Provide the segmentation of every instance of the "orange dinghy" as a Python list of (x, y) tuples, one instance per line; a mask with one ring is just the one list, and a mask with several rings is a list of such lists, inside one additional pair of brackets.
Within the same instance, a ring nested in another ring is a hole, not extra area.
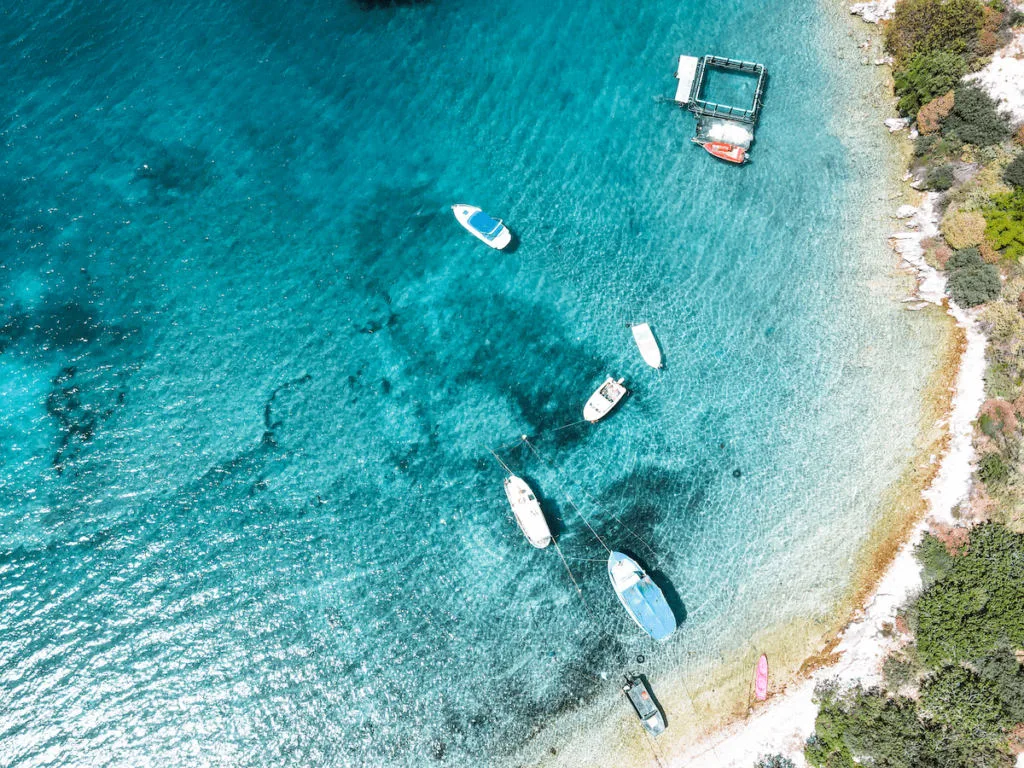
[(741, 164), (745, 162), (746, 158), (746, 152), (744, 148), (724, 142), (706, 142), (701, 146), (712, 155), (720, 159), (737, 164)]

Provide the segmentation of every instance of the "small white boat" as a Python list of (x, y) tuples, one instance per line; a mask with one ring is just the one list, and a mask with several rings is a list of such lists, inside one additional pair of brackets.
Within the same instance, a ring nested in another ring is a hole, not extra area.
[(643, 323), (631, 326), (631, 331), (643, 358), (647, 364), (654, 368), (659, 369), (662, 367), (662, 357), (660, 349), (651, 329), (648, 323)]
[(520, 528), (528, 540), (534, 547), (541, 548), (548, 546), (552, 539), (551, 533), (538, 501), (530, 486), (520, 477), (510, 474), (504, 481), (505, 492), (517, 522)]
[(596, 422), (611, 412), (629, 391), (623, 386), (624, 378), (616, 380), (609, 376), (587, 401), (583, 411), (584, 419), (592, 423)]
[(512, 238), (512, 234), (500, 219), (495, 219), (483, 212), (480, 208), (464, 204), (452, 205), (452, 210), (456, 218), (465, 229), (492, 248), (500, 250), (508, 246)]

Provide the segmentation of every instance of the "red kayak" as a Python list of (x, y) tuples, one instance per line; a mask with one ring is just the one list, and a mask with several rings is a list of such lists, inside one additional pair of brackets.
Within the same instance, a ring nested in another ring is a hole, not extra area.
[(768, 661), (766, 655), (762, 654), (758, 660), (755, 672), (755, 679), (754, 684), (755, 696), (758, 701), (763, 701), (767, 698), (768, 680)]
[(740, 164), (744, 162), (746, 158), (746, 150), (738, 146), (723, 142), (707, 142), (702, 145), (709, 153), (718, 158), (733, 163)]

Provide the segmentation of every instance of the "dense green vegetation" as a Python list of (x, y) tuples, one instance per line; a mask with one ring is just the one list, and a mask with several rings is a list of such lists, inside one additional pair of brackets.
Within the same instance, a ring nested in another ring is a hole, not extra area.
[(920, 595), (908, 615), (917, 638), (917, 652), (923, 662), (930, 665), (954, 664), (983, 657), (1006, 643), (1014, 648), (1024, 648), (1024, 560), (1024, 537), (1001, 525), (989, 524), (972, 529), (967, 552), (956, 556), (950, 555), (943, 574)]
[(978, 248), (972, 247), (956, 251), (945, 264), (948, 273), (947, 284), (947, 293), (962, 307), (973, 307), (993, 300), (999, 297), (1002, 286), (997, 268), (982, 261)]
[(938, 191), (944, 191), (949, 189), (953, 186), (954, 180), (954, 171), (952, 166), (947, 164), (933, 167), (928, 172), (926, 176), (926, 185), (928, 189)]
[(899, 99), (897, 107), (901, 113), (914, 115), (926, 103), (952, 90), (968, 70), (968, 66), (963, 57), (951, 51), (939, 51), (915, 55), (906, 65), (894, 71), (894, 87)]
[(998, 110), (996, 102), (981, 89), (973, 85), (961, 85), (954, 90), (955, 101), (951, 112), (943, 122), (941, 131), (944, 138), (982, 147), (996, 144), (1008, 138), (1012, 132), (1008, 118)]
[(1003, 173), (1003, 178), (1006, 183), (1014, 187), (1024, 188), (1024, 153), (1022, 153), (1008, 164)]
[(902, 0), (896, 4), (895, 13), (886, 30), (886, 48), (894, 57), (898, 66), (904, 66), (916, 56), (925, 55), (943, 51), (969, 57), (976, 55), (979, 39), (983, 24), (983, 9), (980, 0)]
[(1011, 192), (994, 195), (991, 199), (991, 203), (983, 212), (986, 222), (985, 236), (995, 248), (1000, 249), (1004, 257), (1014, 260), (1018, 260), (1024, 257), (1024, 188), (1018, 188)]
[[(1024, 648), (1024, 536), (992, 522), (972, 529), (967, 544), (951, 551), (935, 537), (927, 536), (917, 550), (924, 569), (924, 590), (907, 613), (917, 641), (885, 663), (887, 690), (878, 689), (842, 691), (833, 686), (820, 687), (817, 693), (820, 706), (813, 733), (804, 750), (810, 764), (822, 768), (853, 768), (856, 764), (902, 768), (1007, 768), (1013, 764), (1011, 732), (1024, 722), (1024, 672), (1012, 649)], [(917, 698), (894, 692), (905, 686), (917, 684)]]
[(896, 6), (895, 13), (886, 30), (886, 48), (894, 57), (894, 88), (899, 101), (898, 109), (905, 114), (916, 114), (920, 107), (953, 88), (978, 56), (985, 15), (980, 0), (901, 0)]
[(754, 768), (795, 768), (794, 762), (788, 758), (780, 754), (774, 754), (772, 755), (762, 756), (755, 764)]

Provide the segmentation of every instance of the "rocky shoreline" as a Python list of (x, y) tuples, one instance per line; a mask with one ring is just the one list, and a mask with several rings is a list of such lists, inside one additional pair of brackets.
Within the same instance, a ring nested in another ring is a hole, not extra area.
[[(882, 683), (882, 665), (887, 655), (906, 641), (899, 629), (898, 611), (922, 588), (922, 567), (913, 552), (927, 531), (948, 531), (965, 523), (959, 514), (975, 504), (976, 424), (986, 399), (985, 379), (987, 338), (980, 308), (966, 309), (948, 298), (946, 274), (929, 261), (926, 247), (940, 237), (942, 194), (934, 191), (920, 192), (924, 181), (908, 171), (903, 180), (920, 199), (917, 205), (901, 205), (894, 215), (903, 227), (890, 236), (890, 246), (916, 278), (916, 289), (905, 300), (910, 311), (944, 306), (963, 336), (949, 412), (944, 420), (947, 437), (941, 458), (923, 496), (927, 511), (911, 531), (863, 607), (839, 635), (825, 663), (775, 697), (744, 721), (735, 723), (695, 746), (671, 764), (676, 768), (748, 768), (764, 755), (782, 755), (798, 766), (807, 765), (803, 747), (814, 732), (818, 706), (815, 699), (815, 688), (823, 683), (868, 687)], [(964, 79), (985, 90), (1017, 124), (1024, 123), (1024, 29), (1019, 29), (1010, 43), (995, 52), (986, 66)], [(879, 0), (851, 5), (850, 12), (873, 25), (893, 17), (897, 0)], [(919, 136), (912, 118), (894, 116), (884, 121), (891, 133), (906, 131), (911, 141)], [(869, 40), (861, 44), (862, 64), (892, 65), (892, 57), (868, 55), (877, 43)], [(1017, 760), (1018, 768), (1024, 768), (1024, 753)]]

